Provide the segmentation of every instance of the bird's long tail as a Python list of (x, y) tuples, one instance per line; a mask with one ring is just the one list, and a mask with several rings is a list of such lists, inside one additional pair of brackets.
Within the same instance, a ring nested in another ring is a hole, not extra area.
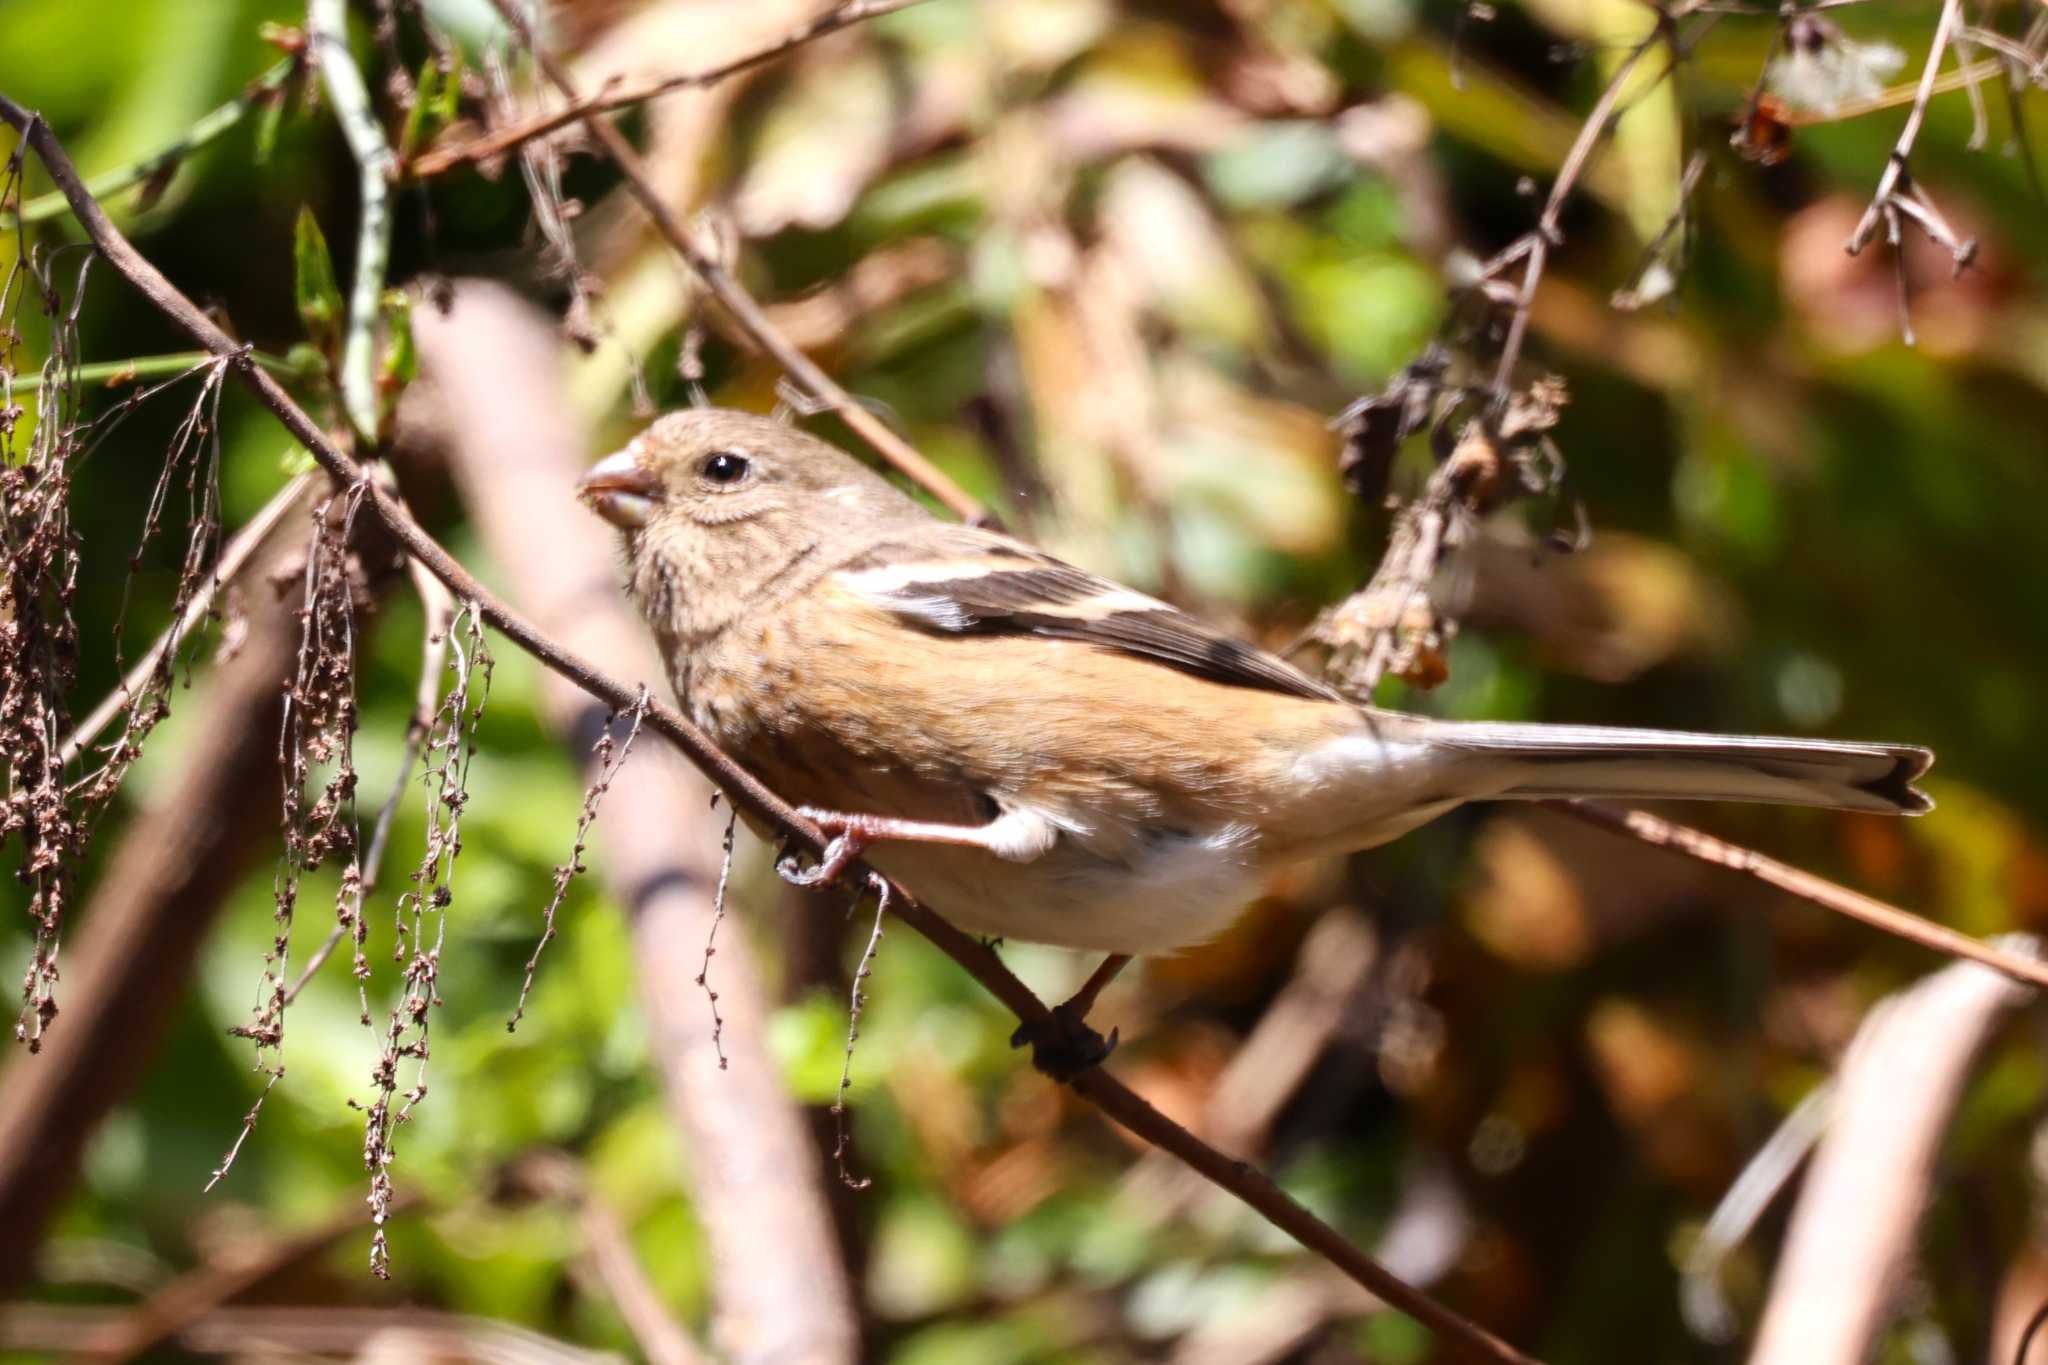
[(1773, 803), (1894, 814), (1921, 814), (1934, 808), (1931, 800), (1911, 784), (1932, 765), (1932, 752), (1915, 746), (1561, 725), (1442, 722), (1431, 726), (1429, 740), (1481, 762), (1497, 780), (1486, 783), (1495, 798), (1605, 797), (1623, 799), (1687, 799)]

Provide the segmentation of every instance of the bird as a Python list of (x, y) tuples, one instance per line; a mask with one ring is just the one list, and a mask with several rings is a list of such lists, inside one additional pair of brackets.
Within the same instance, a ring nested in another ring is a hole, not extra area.
[(832, 840), (807, 880), (827, 881), (860, 859), (963, 931), (1107, 953), (1109, 974), (1132, 956), (1170, 954), (1220, 936), (1278, 868), (1379, 846), (1469, 801), (1589, 798), (1762, 802), (1891, 814), (1921, 814), (1933, 804), (1914, 784), (1934, 758), (1921, 746), (1556, 724), (1453, 721), (1355, 703), (1302, 670), (1155, 598), (1087, 571), (1001, 532), (942, 519), (860, 460), (789, 424), (755, 414), (704, 406), (666, 413), (585, 474), (579, 496), (621, 532), (626, 586), (654, 634), (679, 704), (732, 758), (814, 821)]

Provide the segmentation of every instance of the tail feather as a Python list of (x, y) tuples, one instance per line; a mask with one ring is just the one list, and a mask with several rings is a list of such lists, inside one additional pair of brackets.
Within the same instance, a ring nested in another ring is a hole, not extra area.
[(1916, 746), (1540, 724), (1446, 723), (1430, 731), (1432, 742), (1499, 764), (1502, 783), (1491, 795), (1507, 798), (1605, 797), (1623, 799), (1688, 799), (1774, 803), (1916, 816), (1933, 809), (1933, 801), (1913, 785), (1934, 761), (1931, 751)]

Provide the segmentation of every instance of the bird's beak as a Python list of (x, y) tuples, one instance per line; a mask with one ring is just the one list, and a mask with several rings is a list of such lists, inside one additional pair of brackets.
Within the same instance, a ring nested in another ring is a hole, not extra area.
[(660, 488), (655, 479), (641, 468), (631, 447), (607, 457), (591, 468), (578, 485), (578, 494), (593, 511), (622, 529), (634, 529), (644, 526), (653, 514)]

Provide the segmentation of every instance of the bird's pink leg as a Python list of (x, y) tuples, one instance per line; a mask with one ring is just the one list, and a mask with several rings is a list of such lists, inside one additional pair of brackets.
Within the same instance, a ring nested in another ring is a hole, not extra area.
[(832, 883), (875, 842), (915, 842), (981, 848), (1001, 856), (1013, 856), (1014, 831), (1000, 819), (981, 825), (909, 820), (886, 816), (832, 811), (803, 806), (798, 812), (832, 837), (817, 865), (803, 872), (784, 872), (785, 878), (797, 886), (814, 887)]

